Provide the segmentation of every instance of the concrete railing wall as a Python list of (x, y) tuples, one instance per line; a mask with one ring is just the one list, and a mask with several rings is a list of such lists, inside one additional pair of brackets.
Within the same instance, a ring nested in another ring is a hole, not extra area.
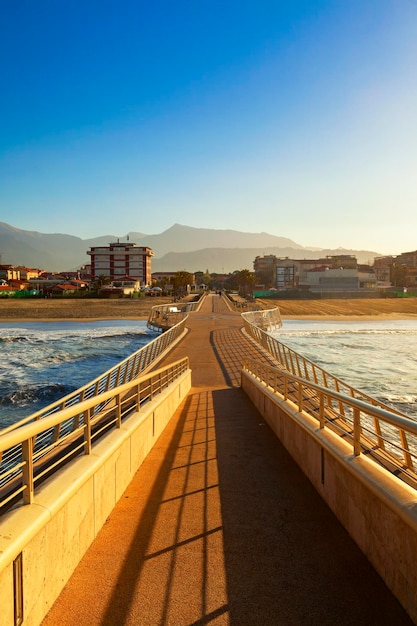
[(356, 457), (352, 452), (352, 446), (326, 428), (320, 429), (315, 419), (298, 409), (291, 401), (285, 401), (264, 386), (247, 372), (242, 371), (242, 388), (260, 413), (340, 521), (413, 620), (417, 622), (417, 492), (371, 460), (362, 455)]
[(14, 626), (14, 561), (21, 556), (24, 626), (38, 625), (51, 607), (69, 578), (149, 452), (191, 387), (191, 369), (184, 374), (146, 405), (141, 411), (126, 418), (119, 429), (113, 431), (95, 446), (92, 454), (78, 459), (68, 465), (56, 477), (46, 482), (38, 490), (35, 503), (12, 510), (2, 517), (0, 544), (0, 601), (2, 626)]

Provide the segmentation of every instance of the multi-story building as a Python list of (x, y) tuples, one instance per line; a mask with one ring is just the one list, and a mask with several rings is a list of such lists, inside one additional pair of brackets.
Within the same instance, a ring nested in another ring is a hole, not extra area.
[(414, 251), (410, 252), (404, 252), (397, 256), (394, 262), (398, 265), (403, 265), (409, 268), (417, 268), (417, 251)]
[(27, 280), (34, 279), (38, 278), (41, 272), (38, 269), (30, 268), (23, 266), (19, 266), (15, 269), (20, 272), (20, 279), (23, 280)]
[(274, 255), (266, 255), (262, 256), (257, 256), (254, 261), (253, 264), (255, 274), (257, 282), (268, 286), (272, 285), (275, 286), (276, 274), (276, 270), (278, 262), (278, 258)]
[(161, 272), (156, 272), (152, 273), (152, 282), (157, 283), (164, 284), (162, 285), (169, 284), (170, 284), (174, 278), (177, 272), (173, 271), (159, 271)]
[(323, 287), (326, 283), (330, 288), (334, 288), (335, 281), (339, 283), (342, 278), (349, 279), (345, 284), (350, 283), (351, 288), (355, 285), (351, 278), (357, 275), (357, 260), (355, 256), (349, 255), (335, 255), (323, 258), (315, 259), (275, 259), (275, 266), (276, 278), (274, 286), (281, 290), (298, 288), (303, 289), (309, 289), (316, 286), (320, 283)]
[(151, 259), (153, 255), (151, 248), (144, 246), (139, 246), (135, 243), (117, 241), (116, 243), (111, 243), (107, 246), (101, 246), (91, 247), (87, 253), (91, 258), (91, 279), (93, 282), (100, 276), (104, 276), (111, 281), (120, 280), (126, 277), (133, 278), (139, 281), (141, 285), (146, 286), (151, 284)]
[(7, 283), (8, 283), (12, 280), (20, 280), (20, 270), (15, 267), (11, 265), (0, 265), (0, 279), (3, 280)]
[(380, 256), (374, 258), (373, 268), (376, 275), (377, 280), (380, 285), (387, 286), (391, 285), (391, 268), (395, 261), (395, 257), (391, 255), (386, 256)]
[(317, 259), (300, 259), (278, 258), (273, 255), (269, 255), (265, 257), (255, 257), (254, 268), (259, 276), (267, 276), (272, 268), (274, 272), (273, 286), (279, 290), (304, 290), (312, 293), (351, 292), (370, 290), (374, 290), (376, 285), (376, 277), (373, 269), (367, 266), (358, 267), (357, 258), (352, 255), (335, 255)]
[(416, 289), (417, 285), (417, 251), (411, 251), (402, 253), (396, 257), (394, 262), (391, 267), (391, 280), (393, 285), (397, 287)]

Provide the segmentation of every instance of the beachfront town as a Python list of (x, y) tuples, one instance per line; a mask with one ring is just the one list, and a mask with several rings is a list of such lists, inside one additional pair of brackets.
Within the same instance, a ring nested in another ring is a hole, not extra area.
[(50, 272), (44, 270), (5, 264), (0, 264), (0, 297), (134, 297), (166, 295), (176, 297), (206, 289), (237, 291), (247, 297), (348, 297), (417, 296), (417, 251), (402, 253), (398, 255), (375, 257), (372, 265), (359, 264), (356, 256), (343, 254), (314, 259), (303, 259), (281, 258), (274, 255), (256, 256), (253, 262), (253, 270), (242, 269), (226, 274), (211, 273), (207, 270), (185, 270), (152, 272), (152, 258), (154, 254), (151, 248), (127, 241), (123, 242), (117, 241), (105, 246), (91, 247), (87, 252), (91, 262), (72, 271)]

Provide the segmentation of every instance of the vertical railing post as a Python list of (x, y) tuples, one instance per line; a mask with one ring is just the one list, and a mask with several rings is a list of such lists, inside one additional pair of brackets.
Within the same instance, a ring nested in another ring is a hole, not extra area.
[(84, 439), (84, 451), (86, 455), (91, 454), (92, 448), (92, 442), (91, 437), (92, 433), (91, 424), (91, 420), (92, 408), (88, 408), (84, 413), (85, 418)]
[(355, 407), (353, 410), (353, 433), (354, 455), (356, 456), (360, 455), (361, 451), (360, 438), (361, 433), (360, 416), (360, 409)]
[(377, 445), (383, 450), (385, 450), (385, 442), (383, 438), (379, 419), (376, 417), (374, 417), (374, 424), (375, 432), (377, 436)]
[(406, 465), (409, 469), (413, 470), (413, 462), (412, 458), (410, 454), (408, 442), (406, 432), (402, 429), (400, 429), (399, 433), (403, 451), (403, 455), (404, 461)]
[(31, 436), (30, 438), (22, 442), (22, 454), (23, 466), (22, 470), (23, 490), (23, 504), (31, 504), (34, 499), (34, 490), (33, 467), (33, 439)]
[(325, 425), (324, 403), (324, 394), (320, 392), (320, 396), (319, 403), (320, 401), (319, 408), (319, 424), (321, 429), (323, 429)]
[(303, 409), (303, 386), (300, 382), (298, 385), (298, 409), (300, 413)]
[(121, 395), (119, 392), (116, 397), (116, 426), (117, 428), (121, 428), (122, 422), (122, 416), (121, 399)]
[(140, 381), (137, 385), (136, 400), (136, 408), (138, 413), (140, 410), (140, 401), (141, 393), (140, 395), (141, 386)]

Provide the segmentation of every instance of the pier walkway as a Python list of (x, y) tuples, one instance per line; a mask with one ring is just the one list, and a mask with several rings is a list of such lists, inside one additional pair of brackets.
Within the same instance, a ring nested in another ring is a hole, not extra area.
[(163, 363), (188, 355), (191, 363), (193, 387), (131, 483), (44, 621), (44, 626), (195, 625), (205, 624), (242, 626), (275, 625), (401, 625), (412, 624), (407, 615), (240, 389), (240, 367), (246, 355), (268, 360), (243, 334), (240, 315), (229, 310), (224, 299), (215, 295), (207, 297), (200, 311), (190, 315), (187, 335)]

